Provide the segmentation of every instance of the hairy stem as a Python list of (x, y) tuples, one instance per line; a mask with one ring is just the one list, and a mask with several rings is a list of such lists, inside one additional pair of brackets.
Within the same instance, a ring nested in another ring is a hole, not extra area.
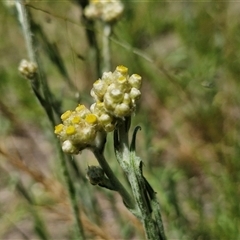
[(114, 188), (114, 190), (118, 191), (119, 193), (122, 197), (124, 202), (128, 208), (133, 210), (135, 207), (135, 205), (130, 195), (124, 187), (117, 178), (110, 167), (105, 158), (103, 154), (96, 148), (92, 149), (92, 150), (100, 165), (111, 182)]
[(32, 62), (36, 64), (37, 64), (36, 56), (35, 54), (33, 40), (29, 22), (28, 18), (28, 14), (25, 7), (25, 1), (23, 0), (15, 0), (15, 2), (18, 14), (18, 19), (21, 25), (27, 48), (29, 59)]
[(110, 71), (111, 67), (111, 59), (110, 42), (110, 37), (112, 30), (112, 28), (110, 24), (106, 23), (105, 22), (103, 27), (102, 42), (102, 72), (106, 72)]
[[(38, 66), (38, 75), (34, 82), (31, 82), (32, 88), (36, 96), (40, 102), (46, 113), (52, 126), (56, 125), (53, 113), (53, 109), (52, 102), (53, 96), (49, 88), (45, 75), (40, 66), (38, 57), (36, 53), (34, 45), (35, 43), (31, 29), (31, 26), (28, 13), (25, 4), (24, 0), (15, 0), (17, 11), (18, 11), (19, 21), (23, 30), (23, 34), (25, 39), (28, 53), (30, 61), (36, 63)], [(76, 191), (67, 166), (65, 157), (61, 149), (61, 145), (58, 145), (60, 160), (63, 173), (67, 186), (71, 204), (73, 211), (75, 222), (77, 239), (81, 240), (85, 239), (81, 222), (79, 216), (79, 207), (77, 201)], [(40, 86), (43, 90), (43, 97), (39, 89)]]
[(80, 240), (85, 240), (83, 228), (81, 223), (79, 213), (80, 215), (79, 206), (77, 200), (77, 196), (75, 188), (72, 180), (69, 173), (67, 166), (65, 157), (63, 152), (62, 151), (60, 146), (58, 146), (60, 159), (62, 171), (66, 182), (67, 184), (68, 192), (70, 197), (71, 205), (74, 217), (75, 222), (76, 238)]
[(143, 175), (142, 170), (143, 165), (142, 161), (135, 153), (135, 145), (136, 135), (138, 128), (136, 128), (134, 133), (132, 142), (130, 148), (128, 141), (128, 130), (127, 123), (120, 125), (118, 129), (114, 133), (114, 141), (115, 151), (116, 157), (119, 163), (126, 175), (131, 186), (132, 191), (135, 202), (137, 206), (137, 211), (133, 212), (141, 221), (143, 225), (145, 230), (146, 238), (150, 240), (165, 240), (166, 238), (164, 232), (161, 216), (159, 204), (156, 198), (156, 194), (152, 188)]

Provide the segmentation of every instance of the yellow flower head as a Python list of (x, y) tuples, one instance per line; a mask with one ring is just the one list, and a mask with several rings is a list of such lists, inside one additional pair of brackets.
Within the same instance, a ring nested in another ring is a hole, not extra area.
[(91, 91), (91, 95), (95, 99), (95, 103), (91, 104), (90, 110), (83, 105), (79, 104), (74, 110), (68, 110), (61, 115), (62, 123), (55, 126), (54, 132), (62, 142), (62, 150), (71, 154), (77, 154), (83, 149), (94, 145), (97, 138), (98, 133), (102, 131), (108, 132), (113, 131), (116, 127), (119, 119), (124, 120), (125, 118), (133, 113), (136, 107), (136, 101), (140, 98), (141, 94), (140, 90), (142, 77), (137, 74), (128, 75), (128, 68), (122, 65), (121, 65), (116, 68), (114, 72), (105, 72), (102, 77), (95, 82)]

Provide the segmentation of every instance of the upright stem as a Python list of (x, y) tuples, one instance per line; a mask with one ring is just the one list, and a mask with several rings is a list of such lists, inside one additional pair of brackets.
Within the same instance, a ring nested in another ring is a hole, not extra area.
[(17, 8), (19, 21), (21, 25), (27, 48), (29, 59), (32, 62), (36, 64), (37, 64), (36, 56), (35, 54), (34, 47), (31, 30), (28, 18), (28, 15), (25, 7), (25, 3), (24, 0), (15, 0), (16, 8)]
[(75, 188), (72, 180), (69, 173), (67, 166), (65, 157), (63, 152), (62, 151), (60, 146), (58, 146), (60, 158), (61, 166), (64, 177), (67, 184), (68, 191), (70, 198), (72, 208), (74, 216), (75, 223), (76, 237), (77, 240), (85, 240), (83, 228), (81, 223), (79, 213), (80, 215), (79, 206), (77, 200), (77, 196)]
[[(75, 188), (68, 169), (67, 166), (65, 157), (61, 149), (61, 146), (58, 146), (61, 165), (63, 173), (67, 186), (74, 215), (76, 230), (77, 239), (81, 240), (85, 239), (81, 222), (79, 216), (79, 207), (77, 202), (77, 198)], [(36, 53), (34, 49), (34, 44), (33, 35), (31, 31), (31, 27), (29, 18), (25, 4), (24, 0), (15, 0), (17, 11), (18, 11), (19, 21), (23, 30), (24, 37), (26, 42), (27, 49), (30, 61), (38, 65), (39, 61), (38, 60)], [(42, 79), (40, 83), (44, 93), (44, 99), (42, 100), (40, 102), (46, 112), (52, 126), (56, 125), (54, 120), (51, 102), (52, 95), (48, 87), (47, 83), (46, 78), (42, 77), (44, 76), (43, 71), (42, 72), (39, 65), (38, 70), (39, 79)], [(40, 95), (38, 87), (38, 81), (37, 77), (33, 83), (32, 81), (32, 87), (38, 100)], [(42, 99), (42, 95), (41, 98)]]
[(134, 210), (135, 206), (135, 205), (131, 196), (130, 195), (115, 175), (110, 167), (107, 162), (103, 154), (96, 148), (92, 149), (92, 150), (100, 165), (111, 182), (111, 183), (116, 191), (120, 192), (119, 193), (122, 197), (124, 202), (129, 209)]
[(150, 185), (144, 177), (142, 173), (142, 161), (135, 153), (135, 144), (136, 130), (135, 130), (130, 149), (128, 142), (128, 128), (126, 128), (126, 124), (119, 125), (119, 129), (115, 130), (114, 136), (114, 140), (115, 150), (116, 156), (119, 163), (126, 175), (131, 186), (132, 191), (134, 199), (136, 203), (138, 210), (135, 214), (142, 222), (145, 230), (146, 238), (150, 240), (166, 240), (165, 236), (162, 223), (159, 205), (156, 198), (154, 190), (152, 189)]
[[(35, 50), (35, 43), (33, 38), (33, 34), (31, 30), (31, 26), (28, 12), (25, 5), (25, 1), (23, 0), (15, 0), (15, 3), (16, 9), (18, 13), (18, 20), (21, 26), (23, 33), (28, 54), (28, 55), (30, 62), (35, 63), (38, 67), (38, 75), (41, 75), (40, 72), (38, 64), (38, 61)], [(31, 80), (31, 84), (34, 91), (34, 92), (39, 94), (39, 77), (42, 77), (40, 76), (36, 76), (35, 78)], [(39, 96), (38, 99), (39, 101)]]
[(111, 67), (111, 59), (110, 42), (110, 37), (112, 28), (110, 24), (106, 23), (105, 22), (103, 27), (102, 42), (102, 56), (103, 60), (102, 67), (102, 72), (106, 72), (110, 71)]
[[(149, 194), (147, 191), (144, 178), (143, 178), (140, 166), (141, 162), (141, 159), (135, 155), (135, 151), (130, 153), (129, 164), (129, 170), (128, 179), (130, 183), (132, 189), (133, 195), (137, 204), (138, 205), (141, 218), (145, 231), (145, 232), (147, 239), (152, 240), (165, 240), (165, 236), (159, 231), (159, 226), (158, 226), (156, 221), (155, 220), (152, 216), (152, 211), (156, 211), (158, 209), (153, 209), (152, 206), (152, 199), (147, 195)], [(162, 228), (162, 223), (161, 226)]]

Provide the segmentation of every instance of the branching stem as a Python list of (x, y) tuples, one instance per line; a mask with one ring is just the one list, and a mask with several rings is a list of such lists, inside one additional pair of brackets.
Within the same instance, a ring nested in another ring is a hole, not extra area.
[(122, 197), (124, 202), (129, 209), (133, 210), (135, 207), (135, 205), (131, 196), (120, 182), (113, 172), (106, 160), (104, 156), (97, 148), (93, 148), (92, 150), (100, 165), (111, 182), (115, 190), (119, 192), (119, 193)]

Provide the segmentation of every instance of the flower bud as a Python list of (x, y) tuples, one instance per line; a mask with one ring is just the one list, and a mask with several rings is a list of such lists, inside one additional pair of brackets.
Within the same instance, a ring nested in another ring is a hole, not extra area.
[(133, 87), (131, 90), (129, 95), (131, 99), (136, 100), (138, 100), (140, 98), (141, 94), (141, 93), (138, 89)]
[(120, 66), (117, 66), (116, 71), (120, 73), (121, 73), (121, 75), (125, 76), (128, 72), (128, 68), (122, 65), (118, 65)]
[(123, 103), (119, 104), (118, 104), (115, 109), (114, 111), (114, 115), (121, 118), (127, 116), (129, 116), (131, 114), (131, 110), (129, 106), (127, 104)]
[(88, 6), (86, 8), (85, 6), (84, 12), (85, 16), (90, 19), (100, 19), (106, 22), (112, 22), (119, 18), (120, 17), (122, 13), (124, 8), (122, 3), (118, 0), (107, 0), (109, 1), (104, 0), (100, 0), (96, 1), (97, 0), (92, 0)]
[(141, 76), (137, 74), (134, 74), (130, 76), (129, 80), (128, 80), (131, 86), (135, 88), (140, 89), (141, 87), (142, 80)]
[(107, 92), (104, 97), (104, 106), (106, 110), (111, 112), (112, 111), (113, 111), (116, 106), (116, 104), (112, 98), (109, 92)]
[(73, 111), (68, 110), (62, 114), (61, 117), (62, 121), (65, 121), (66, 120), (71, 116), (72, 112)]
[(37, 72), (37, 65), (35, 63), (28, 61), (24, 59), (20, 62), (19, 68), (18, 69), (21, 74), (27, 79), (33, 79)]
[(77, 115), (81, 118), (85, 118), (85, 117), (92, 112), (88, 111), (90, 110), (88, 109), (83, 105), (79, 104), (76, 108), (75, 110)]
[(72, 143), (70, 140), (67, 140), (62, 143), (62, 148), (63, 152), (71, 154), (77, 154), (79, 153), (79, 149), (74, 145)]
[(92, 185), (96, 185), (102, 182), (105, 176), (104, 172), (102, 168), (97, 166), (88, 166), (87, 175), (88, 176), (86, 176), (88, 180), (89, 180)]
[(109, 92), (109, 96), (110, 96), (114, 103), (120, 103), (123, 99), (123, 93), (118, 89), (114, 89)]
[(112, 82), (113, 73), (111, 72), (104, 72), (101, 79), (108, 85)]
[(58, 124), (60, 125), (55, 126), (55, 131), (54, 132), (55, 134), (59, 134), (63, 131), (64, 125), (62, 124)]
[(108, 86), (103, 80), (100, 79), (96, 81), (95, 82), (93, 85), (93, 89), (92, 89), (94, 93), (93, 95), (96, 95), (99, 101), (101, 101), (102, 100), (104, 95), (106, 91)]
[(131, 101), (130, 95), (127, 93), (125, 93), (124, 96), (123, 103), (130, 106), (132, 102)]

